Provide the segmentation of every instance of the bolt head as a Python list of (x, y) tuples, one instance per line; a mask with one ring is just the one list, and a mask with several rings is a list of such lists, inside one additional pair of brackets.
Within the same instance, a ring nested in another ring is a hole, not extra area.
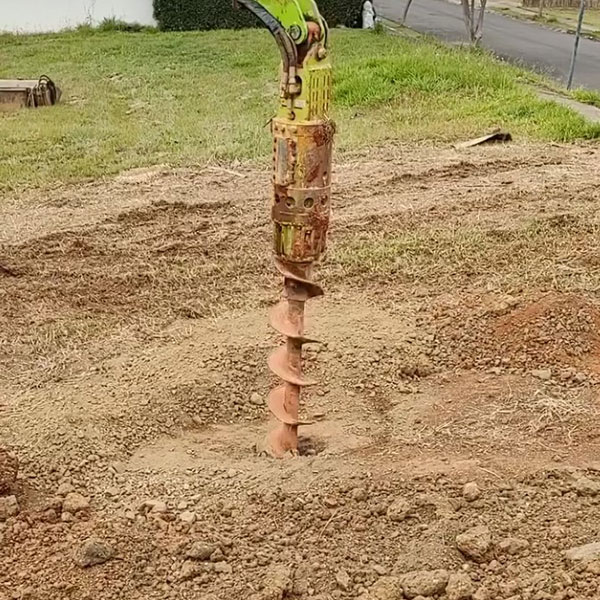
[(292, 39), (292, 40), (296, 41), (300, 39), (302, 35), (302, 31), (298, 25), (292, 25), (289, 29), (288, 33)]

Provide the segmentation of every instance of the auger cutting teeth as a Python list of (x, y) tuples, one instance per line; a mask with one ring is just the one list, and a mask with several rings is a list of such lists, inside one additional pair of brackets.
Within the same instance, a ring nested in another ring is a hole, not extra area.
[(298, 297), (294, 298), (300, 300), (307, 300), (311, 298), (324, 295), (323, 287), (307, 278), (306, 272), (311, 270), (310, 266), (302, 265), (286, 262), (280, 258), (275, 258), (275, 264), (277, 269), (284, 277), (286, 281), (286, 287), (285, 291), (288, 292), (287, 288), (287, 284), (293, 284), (293, 292)]

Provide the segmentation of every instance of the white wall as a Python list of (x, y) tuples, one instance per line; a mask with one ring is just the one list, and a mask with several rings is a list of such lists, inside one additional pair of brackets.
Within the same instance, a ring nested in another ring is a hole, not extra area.
[(27, 33), (31, 32), (54, 31), (76, 26), (83, 23), (97, 24), (105, 18), (115, 17), (128, 22), (136, 22), (148, 25), (156, 25), (153, 16), (152, 0), (0, 0), (0, 31), (6, 31)]

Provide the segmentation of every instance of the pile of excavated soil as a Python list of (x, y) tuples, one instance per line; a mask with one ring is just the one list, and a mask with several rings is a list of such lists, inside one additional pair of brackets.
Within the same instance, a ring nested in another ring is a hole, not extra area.
[(563, 295), (552, 293), (536, 298), (523, 297), (518, 299), (513, 297), (501, 298), (494, 305), (487, 307), (479, 303), (466, 319), (454, 316), (451, 322), (441, 329), (440, 336), (448, 346), (456, 350), (456, 358), (466, 367), (496, 367), (511, 372), (532, 370), (542, 374), (548, 370), (564, 381), (584, 382), (587, 376), (596, 376), (600, 367), (600, 307), (594, 299), (569, 294)]

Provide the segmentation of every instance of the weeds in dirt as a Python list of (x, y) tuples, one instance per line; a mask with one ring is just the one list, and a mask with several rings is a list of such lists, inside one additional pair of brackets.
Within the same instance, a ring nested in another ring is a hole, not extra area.
[(597, 289), (600, 285), (600, 271), (589, 263), (590, 253), (595, 251), (582, 241), (593, 231), (598, 231), (599, 226), (596, 222), (564, 219), (562, 224), (553, 219), (535, 219), (514, 223), (511, 228), (476, 226), (464, 227), (448, 224), (444, 227), (421, 228), (416, 222), (388, 218), (385, 223), (369, 229), (369, 232), (343, 239), (335, 250), (334, 266), (346, 278), (359, 277), (388, 284), (394, 281), (424, 282), (436, 280), (436, 291), (442, 286), (453, 287), (458, 281), (469, 282), (484, 280), (490, 285), (518, 290), (525, 286), (546, 286), (552, 289)]
[(504, 437), (503, 442), (508, 443), (506, 436), (511, 434), (505, 429), (493, 426), (499, 423), (516, 426), (525, 431), (534, 439), (542, 438), (546, 435), (563, 444), (569, 445), (573, 443), (572, 435), (577, 423), (597, 417), (598, 412), (588, 397), (572, 395), (567, 396), (552, 394), (545, 390), (538, 389), (532, 394), (512, 394), (499, 398), (497, 403), (485, 406), (484, 410), (479, 411), (479, 421), (489, 434), (499, 440)]
[(428, 422), (409, 440), (411, 444), (443, 445), (447, 440), (458, 441), (466, 447), (478, 448), (481, 452), (484, 447), (523, 448), (532, 445), (540, 445), (547, 450), (560, 451), (576, 442), (576, 432), (586, 423), (595, 421), (599, 413), (592, 395), (585, 391), (565, 393), (564, 390), (556, 393), (547, 389), (524, 387), (522, 382), (516, 389), (508, 380), (503, 390), (475, 392), (459, 403), (450, 404), (454, 407), (439, 417), (440, 422)]
[[(0, 189), (14, 189), (24, 184), (47, 185), (52, 182), (102, 176), (133, 167), (164, 163), (179, 165), (268, 157), (271, 137), (267, 125), (275, 109), (277, 94), (278, 53), (268, 33), (260, 30), (181, 33), (126, 32), (130, 26), (116, 21), (103, 24), (99, 30), (34, 36), (0, 36), (0, 51), (3, 55), (0, 76), (38, 77), (41, 66), (64, 90), (63, 103), (53, 108), (0, 114)], [(332, 38), (335, 67), (334, 116), (339, 125), (338, 149), (343, 151), (387, 140), (455, 140), (503, 125), (516, 136), (563, 141), (600, 136), (600, 127), (593, 127), (565, 107), (537, 100), (523, 85), (535, 76), (497, 62), (483, 53), (442, 46), (434, 41), (356, 31), (333, 31)]]

